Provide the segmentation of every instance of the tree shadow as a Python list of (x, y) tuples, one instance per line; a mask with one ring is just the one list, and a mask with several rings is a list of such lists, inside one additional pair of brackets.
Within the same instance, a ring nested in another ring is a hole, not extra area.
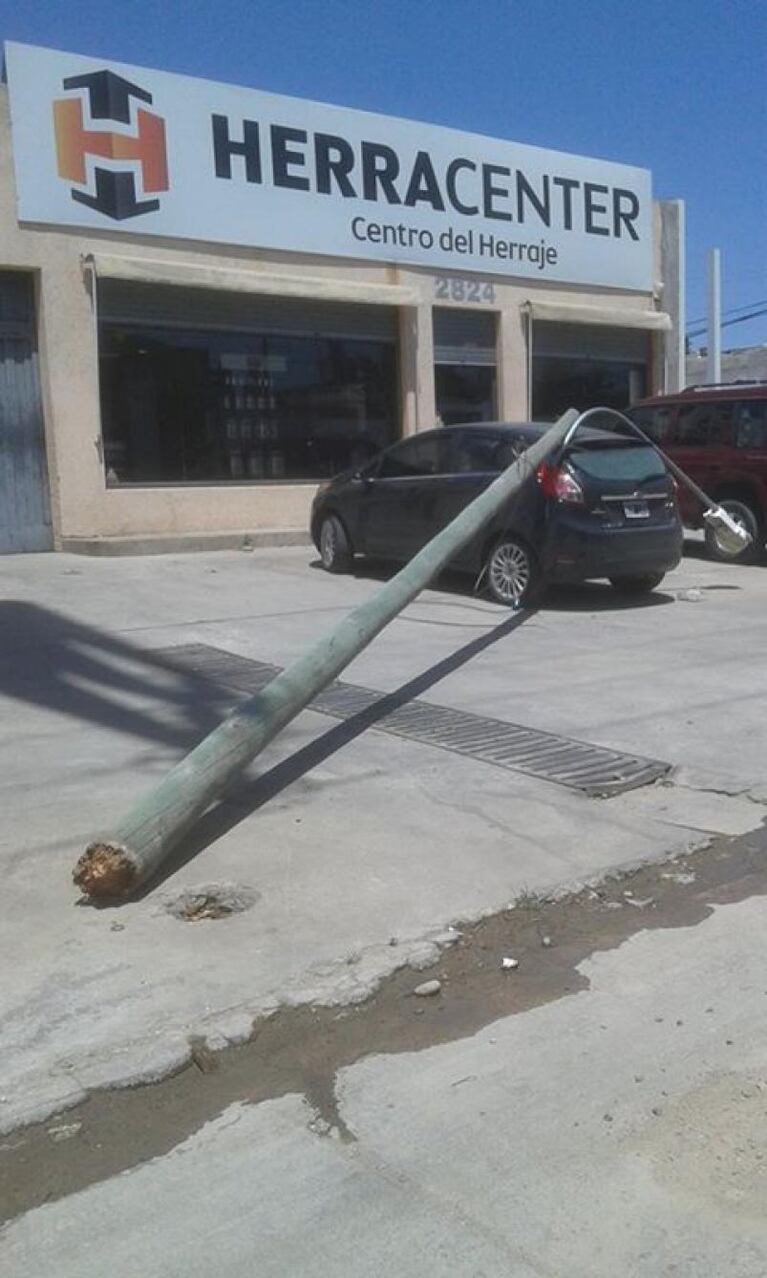
[(165, 656), (136, 647), (107, 632), (79, 623), (64, 615), (24, 601), (0, 601), (0, 695), (174, 749), (188, 749), (213, 728), (237, 699), (237, 693), (217, 688), (202, 677), (179, 669)]
[[(334, 726), (261, 775), (252, 779), (240, 775), (233, 783), (226, 795), (204, 814), (173, 854), (166, 860), (158, 874), (141, 887), (132, 899), (141, 899), (169, 878), (206, 848), (283, 791), (394, 711), (428, 691), (450, 674), (459, 669), (485, 650), (513, 633), (535, 615), (535, 608), (514, 612), (486, 633), (476, 638), (392, 692), (381, 696), (373, 705)], [(93, 904), (109, 906), (109, 901)]]

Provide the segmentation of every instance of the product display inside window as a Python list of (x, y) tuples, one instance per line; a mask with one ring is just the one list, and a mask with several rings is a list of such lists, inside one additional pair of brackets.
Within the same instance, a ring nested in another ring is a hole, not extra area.
[(438, 364), (435, 368), (435, 396), (438, 419), (445, 425), (494, 420), (496, 416), (496, 371), (494, 367), (483, 366)]
[(104, 462), (108, 484), (296, 480), (322, 478), (364, 463), (399, 435), (396, 348), (393, 342), (343, 337), (262, 335), (147, 327), (102, 323), (100, 331), (100, 368)]
[(533, 357), (532, 380), (532, 419), (540, 421), (553, 421), (568, 408), (584, 409), (597, 405), (622, 410), (648, 393), (646, 366), (616, 361), (538, 355)]

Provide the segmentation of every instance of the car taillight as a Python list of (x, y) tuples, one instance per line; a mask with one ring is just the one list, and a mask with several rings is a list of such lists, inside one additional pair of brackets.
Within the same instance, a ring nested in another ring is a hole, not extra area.
[(544, 461), (539, 466), (536, 472), (536, 477), (544, 495), (562, 502), (574, 504), (584, 504), (583, 490), (570, 469), (566, 466), (558, 466)]

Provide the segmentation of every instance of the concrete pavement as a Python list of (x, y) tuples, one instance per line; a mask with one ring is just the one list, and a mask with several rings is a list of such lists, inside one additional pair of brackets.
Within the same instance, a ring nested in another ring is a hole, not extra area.
[[(0, 730), (1, 854), (4, 877), (0, 962), (13, 976), (0, 991), (0, 1044), (4, 1062), (0, 1124), (6, 1129), (71, 1105), (89, 1089), (159, 1076), (189, 1059), (189, 1036), (200, 1035), (216, 1047), (247, 1037), (254, 1016), (285, 1003), (359, 1001), (395, 966), (429, 961), (451, 922), (493, 912), (523, 891), (583, 881), (610, 868), (676, 852), (718, 831), (736, 834), (759, 826), (767, 793), (767, 696), (761, 675), (767, 571), (686, 560), (654, 603), (626, 608), (606, 586), (556, 593), (526, 624), (455, 667), (423, 695), (438, 702), (665, 759), (680, 769), (673, 784), (601, 802), (419, 744), (367, 732), (343, 749), (318, 752), (314, 766), (295, 775), (277, 766), (333, 727), (324, 717), (308, 711), (267, 751), (252, 774), (274, 778), (240, 791), (200, 829), (162, 882), (141, 899), (109, 910), (77, 906), (70, 869), (89, 836), (110, 824), (226, 711), (232, 697), (170, 669), (156, 650), (192, 641), (284, 665), (377, 584), (373, 575), (333, 579), (311, 567), (301, 548), (252, 554), (232, 553), (108, 561), (62, 556), (24, 556), (0, 561)], [(501, 625), (504, 611), (453, 586), (427, 592), (346, 672), (349, 680), (390, 691)], [(249, 909), (219, 921), (182, 922), (171, 910), (188, 891), (219, 886), (248, 895)]]
[(333, 1137), (296, 1093), (255, 1106), (238, 1101), (164, 1156), (22, 1216), (6, 1228), (1, 1245), (7, 1278), (100, 1278), (106, 1270), (122, 1278), (170, 1278), (198, 1275), (358, 1278), (470, 1275), (474, 1278), (660, 1278), (760, 1278), (767, 1270), (767, 1026), (767, 966), (760, 938), (767, 924), (767, 902), (761, 896), (722, 906), (697, 926), (640, 931), (616, 950), (591, 956), (578, 966), (587, 989), (488, 1025), (466, 1039), (414, 1053), (371, 1056), (342, 1071), (336, 1082), (340, 1115), (355, 1137), (350, 1144)]

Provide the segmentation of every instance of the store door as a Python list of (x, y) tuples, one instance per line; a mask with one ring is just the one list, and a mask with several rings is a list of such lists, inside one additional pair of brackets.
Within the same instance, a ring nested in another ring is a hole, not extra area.
[(435, 372), (435, 400), (438, 424), (448, 425), (493, 420), (497, 417), (496, 390), (496, 317), (494, 313), (453, 308), (434, 308), (433, 325)]
[(0, 272), (0, 554), (49, 550), (53, 546), (48, 494), (48, 483), (34, 331), (34, 303), (31, 277), (19, 272)]

